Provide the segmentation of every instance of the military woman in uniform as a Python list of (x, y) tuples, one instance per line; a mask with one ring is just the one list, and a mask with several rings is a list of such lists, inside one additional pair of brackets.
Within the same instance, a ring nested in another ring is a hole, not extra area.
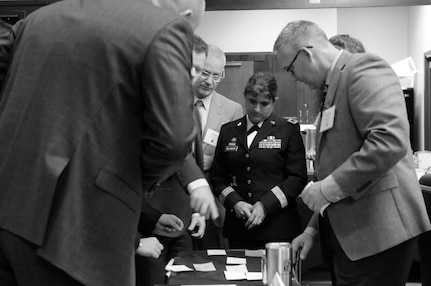
[(229, 249), (263, 249), (267, 242), (273, 242), (290, 241), (302, 232), (301, 222), (296, 199), (304, 187), (307, 181), (307, 174), (304, 147), (298, 123), (292, 120), (286, 120), (272, 112), (276, 101), (277, 86), (276, 79), (268, 73), (256, 73), (249, 79), (244, 90), (246, 115), (240, 119), (223, 125), (219, 135), (215, 155), (214, 165), (211, 176), (215, 194), (226, 209), (226, 216), (222, 234), (229, 240)]

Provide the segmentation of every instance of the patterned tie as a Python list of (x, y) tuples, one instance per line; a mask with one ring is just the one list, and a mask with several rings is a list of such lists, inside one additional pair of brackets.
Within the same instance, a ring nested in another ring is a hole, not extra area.
[(325, 103), (324, 105), (326, 99), (327, 89), (328, 91), (328, 86), (329, 85), (325, 84), (323, 89), (322, 96), (322, 101), (320, 110), (320, 114), (321, 116), (324, 109), (325, 105)]
[(205, 127), (206, 121), (205, 107), (202, 101), (200, 99), (196, 101), (195, 106), (198, 111), (199, 115), (199, 119), (201, 124), (201, 130), (203, 134), (203, 132)]

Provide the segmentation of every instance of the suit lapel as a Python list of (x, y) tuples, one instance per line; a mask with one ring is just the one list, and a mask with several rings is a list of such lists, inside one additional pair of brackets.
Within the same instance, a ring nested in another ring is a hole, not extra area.
[(208, 116), (207, 121), (204, 132), (203, 133), (203, 137), (205, 137), (205, 135), (208, 129), (218, 130), (217, 129), (217, 127), (223, 115), (223, 106), (220, 100), (219, 99), (219, 95), (215, 91), (211, 100), (211, 105)]
[(345, 66), (349, 60), (352, 54), (351, 54), (347, 52), (343, 51), (335, 66), (328, 85), (328, 88), (324, 105), (326, 108), (332, 106), (332, 105), (338, 85), (340, 77), (342, 73)]
[[(324, 107), (322, 111), (332, 106), (336, 93), (336, 92), (341, 75), (345, 66), (350, 59), (353, 54), (343, 51), (335, 66), (331, 76), (326, 95), (324, 105)], [(317, 134), (316, 147), (317, 145), (316, 152), (320, 147), (320, 142), (324, 133), (318, 132)], [(319, 130), (320, 128), (322, 114), (319, 123)], [(319, 154), (319, 152), (316, 153)]]

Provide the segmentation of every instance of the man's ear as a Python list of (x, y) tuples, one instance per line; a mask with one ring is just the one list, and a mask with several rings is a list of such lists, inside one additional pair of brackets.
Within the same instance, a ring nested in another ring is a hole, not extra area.
[(307, 47), (303, 47), (299, 50), (301, 50), (301, 52), (303, 52), (308, 59), (308, 60), (312, 60), (313, 57), (313, 53), (311, 49)]

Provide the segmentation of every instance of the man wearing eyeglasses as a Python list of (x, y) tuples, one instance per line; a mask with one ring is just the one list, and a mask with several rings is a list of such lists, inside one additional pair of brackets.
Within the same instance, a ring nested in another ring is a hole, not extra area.
[(314, 213), (305, 231), (293, 241), (294, 253), (301, 252), (301, 259), (305, 259), (319, 230), (321, 244), (330, 267), (333, 285), (341, 286), (354, 285), (381, 285), (404, 286), (408, 277), (418, 235), (430, 229), (430, 225), (420, 187), (414, 170), (411, 146), (409, 140), (409, 127), (403, 94), (398, 78), (388, 63), (376, 55), (365, 53), (354, 53), (337, 49), (330, 43), (322, 29), (312, 22), (296, 21), (288, 24), (279, 35), (274, 46), (280, 64), (291, 76), (315, 89), (327, 91), (317, 129), (318, 133), (315, 166), (317, 181), (308, 185), (301, 194), (302, 200)]
[[(226, 123), (237, 119), (243, 117), (243, 110), (240, 104), (227, 98), (216, 91), (217, 86), (223, 79), (225, 75), (224, 69), (226, 62), (226, 58), (224, 52), (218, 47), (214, 45), (208, 45), (208, 52), (204, 67), (194, 66), (197, 76), (193, 83), (195, 99), (195, 105), (199, 112), (202, 129), (202, 145), (204, 161), (204, 170), (205, 174), (209, 179), (209, 172), (213, 164), (215, 149), (221, 126)], [(226, 247), (221, 232), (221, 228), (215, 226), (211, 220), (208, 220), (205, 235), (201, 240), (197, 241), (196, 248), (202, 249)], [(216, 201), (219, 207), (219, 215), (224, 214), (223, 207)]]

